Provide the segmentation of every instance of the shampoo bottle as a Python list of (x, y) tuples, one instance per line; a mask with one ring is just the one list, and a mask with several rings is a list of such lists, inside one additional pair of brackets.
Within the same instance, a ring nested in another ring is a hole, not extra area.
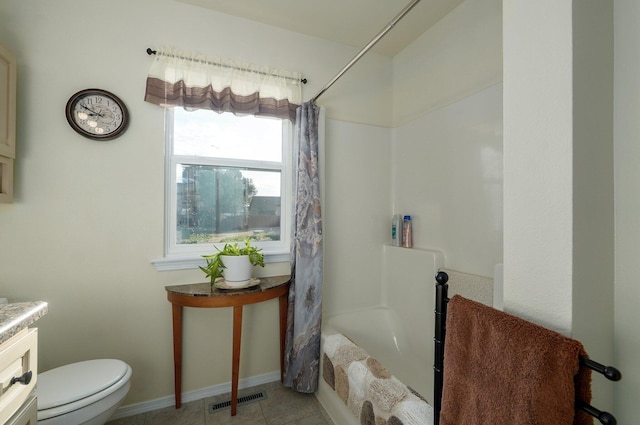
[(411, 218), (408, 214), (404, 216), (402, 231), (402, 246), (408, 248), (412, 248), (412, 229)]
[(392, 219), (391, 234), (391, 242), (392, 246), (401, 246), (402, 242), (402, 223), (401, 218), (399, 214), (395, 214)]

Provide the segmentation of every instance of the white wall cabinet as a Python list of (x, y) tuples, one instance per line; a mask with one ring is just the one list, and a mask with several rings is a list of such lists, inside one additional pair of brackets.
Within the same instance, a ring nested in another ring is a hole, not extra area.
[(16, 125), (16, 94), (17, 68), (15, 55), (8, 49), (0, 44), (0, 202), (8, 203), (13, 201), (13, 164), (15, 157)]

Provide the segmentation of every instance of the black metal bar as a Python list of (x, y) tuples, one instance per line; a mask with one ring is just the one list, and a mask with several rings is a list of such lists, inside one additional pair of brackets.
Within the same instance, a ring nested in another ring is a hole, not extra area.
[(580, 363), (599, 373), (603, 375), (608, 379), (612, 381), (619, 381), (622, 377), (621, 372), (616, 368), (612, 366), (605, 366), (601, 364), (586, 357), (580, 356)]
[(586, 412), (599, 420), (601, 424), (606, 425), (616, 425), (617, 421), (615, 417), (611, 414), (609, 412), (601, 411), (594, 407), (586, 403), (581, 401), (576, 401), (576, 408), (580, 409)]
[[(448, 273), (440, 271), (436, 275), (435, 330), (434, 347), (434, 425), (439, 425), (442, 398), (444, 370), (444, 348), (446, 333), (446, 320), (448, 297)], [(616, 368), (611, 366), (605, 366), (586, 357), (580, 356), (580, 363), (585, 366), (603, 375), (608, 379), (612, 381), (619, 381), (622, 376), (621, 372)], [(604, 425), (617, 425), (617, 420), (613, 415), (605, 411), (601, 411), (587, 403), (578, 400), (575, 405), (576, 409), (580, 409), (595, 417)]]
[[(157, 50), (154, 50), (150, 48), (148, 48), (147, 47), (146, 52), (148, 55), (153, 55), (157, 54)], [(303, 84), (307, 84), (308, 80), (305, 78), (301, 78), (299, 81)], [(262, 74), (264, 74), (263, 72)], [(291, 79), (293, 79), (292, 77)]]
[(437, 283), (436, 288), (435, 323), (434, 354), (434, 425), (439, 425), (440, 417), (442, 393), (443, 389), (444, 365), (444, 347), (446, 331), (446, 318), (448, 298), (448, 275), (444, 272), (438, 272), (435, 278)]

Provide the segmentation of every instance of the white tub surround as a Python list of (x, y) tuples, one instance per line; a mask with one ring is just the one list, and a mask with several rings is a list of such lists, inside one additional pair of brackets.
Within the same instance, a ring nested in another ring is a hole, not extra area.
[[(366, 353), (366, 358), (371, 358), (384, 367), (398, 382), (419, 394), (429, 404), (433, 404), (434, 360), (434, 336), (435, 276), (439, 270), (444, 269), (444, 254), (439, 251), (414, 248), (410, 249), (385, 245), (382, 249), (382, 272), (380, 286), (367, 282), (373, 288), (380, 288), (380, 302), (373, 306), (326, 314), (323, 320), (322, 337), (323, 354), (327, 352), (328, 337), (340, 333)], [(320, 379), (319, 391), (315, 394), (336, 425), (359, 425), (364, 403), (345, 403), (344, 393), (341, 397), (324, 379)], [(456, 271), (449, 271), (454, 278), (450, 281), (451, 291), (491, 306), (493, 300), (494, 279)], [(377, 410), (372, 406), (373, 412), (383, 419), (391, 417), (392, 412)], [(352, 378), (349, 382), (349, 398), (353, 391), (368, 392), (367, 388), (354, 389), (351, 385)], [(407, 423), (421, 423), (429, 415), (423, 412), (417, 421)], [(331, 365), (325, 365), (327, 358), (323, 357), (321, 367), (323, 371)]]
[(383, 364), (376, 359), (368, 355), (366, 351), (341, 334), (335, 334), (324, 337), (322, 378), (336, 393), (355, 416), (359, 418), (361, 423), (372, 424), (378, 422), (410, 425), (433, 425), (433, 409), (424, 398), (398, 380)]
[[(429, 402), (433, 396), (433, 350), (434, 318), (433, 314), (435, 283), (434, 277), (439, 268), (443, 266), (443, 253), (436, 251), (384, 246), (382, 254), (382, 290), (380, 296), (380, 304), (367, 308), (326, 315), (323, 321), (323, 351), (327, 335), (339, 333), (344, 335), (382, 365), (400, 382), (416, 392)], [(324, 380), (320, 379), (319, 391), (315, 394), (336, 425), (355, 425), (361, 423), (336, 393)]]

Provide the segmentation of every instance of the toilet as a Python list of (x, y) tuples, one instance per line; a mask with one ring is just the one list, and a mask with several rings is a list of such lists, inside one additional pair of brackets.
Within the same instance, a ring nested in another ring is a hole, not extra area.
[(69, 364), (37, 375), (37, 417), (39, 425), (104, 425), (115, 412), (124, 399), (129, 389), (132, 370), (125, 362), (115, 359), (98, 359)]

